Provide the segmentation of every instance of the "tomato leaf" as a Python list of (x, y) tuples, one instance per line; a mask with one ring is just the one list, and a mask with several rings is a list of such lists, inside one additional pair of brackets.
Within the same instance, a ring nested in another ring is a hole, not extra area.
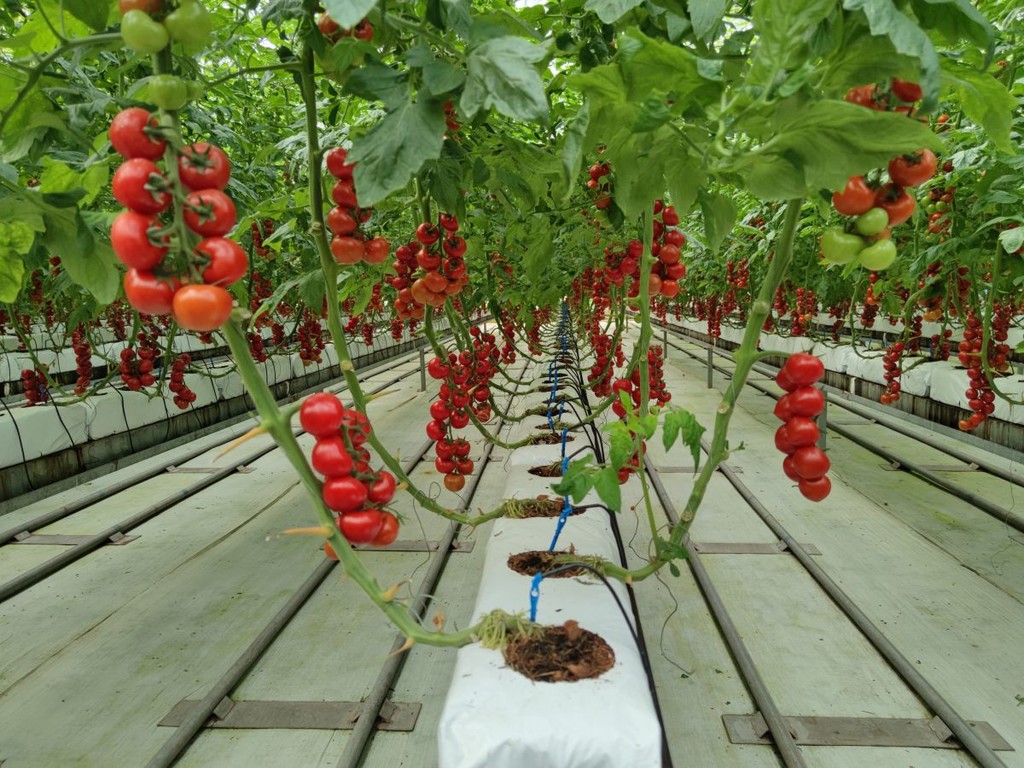
[(304, 0), (270, 0), (267, 4), (261, 11), (261, 20), (265, 27), (270, 22), (279, 23), (286, 20), (300, 18), (306, 13)]
[(408, 89), (407, 78), (405, 74), (385, 65), (370, 62), (352, 72), (345, 84), (344, 91), (369, 101), (381, 101), (389, 111), (398, 108), (408, 100)]
[(999, 241), (1005, 251), (1010, 254), (1014, 254), (1019, 250), (1024, 247), (1024, 227), (1017, 227), (1015, 228), (1006, 230), (1000, 233), (999, 237)]
[(760, 148), (744, 155), (733, 167), (754, 195), (769, 200), (802, 197), (817, 189), (841, 190), (849, 177), (877, 167), (884, 167), (893, 156), (925, 147), (941, 151), (943, 144), (928, 126), (897, 113), (876, 111), (842, 101), (823, 100), (809, 104), (795, 99), (778, 103), (771, 127), (774, 134)]
[(918, 70), (916, 60), (898, 54), (889, 38), (872, 36), (865, 25), (851, 22), (844, 24), (844, 38), (841, 43), (830, 48), (827, 66), (818, 69), (826, 75), (819, 84), (824, 91), (835, 97), (842, 97), (849, 88), (866, 83), (879, 81)]
[(445, 127), (444, 114), (438, 102), (422, 97), (416, 102), (408, 101), (389, 113), (364, 136), (355, 141), (349, 154), (349, 161), (355, 163), (354, 180), (360, 204), (365, 207), (374, 205), (396, 190), (403, 188), (420, 169), (426, 161), (438, 158), (442, 149)]
[(726, 0), (688, 0), (687, 6), (690, 20), (695, 34), (701, 39), (708, 41), (713, 37), (718, 28), (726, 9)]
[(984, 131), (998, 150), (1014, 154), (1015, 149), (1010, 136), (1013, 115), (1017, 108), (1017, 100), (1002, 84), (989, 74), (950, 60), (943, 63), (943, 74), (946, 82), (955, 92), (967, 116)]
[(587, 0), (585, 7), (586, 10), (596, 13), (604, 24), (612, 24), (628, 12), (642, 4), (644, 0)]
[[(94, 296), (100, 304), (109, 304), (117, 295), (120, 279), (112, 249), (108, 244), (97, 242), (92, 229), (75, 208), (59, 209), (47, 206), (41, 212), (46, 225), (46, 230), (42, 237), (43, 243), (51, 255), (59, 256), (71, 279)], [(109, 223), (109, 217), (99, 214), (88, 214), (98, 227), (105, 228)]]
[(619, 420), (607, 424), (602, 430), (609, 433), (610, 448), (609, 453), (609, 460), (612, 467), (616, 472), (626, 464), (636, 451), (636, 445), (625, 424)]
[(369, 12), (377, 4), (377, 0), (322, 0), (323, 6), (332, 19), (343, 29), (351, 29), (364, 19)]
[(565, 144), (562, 160), (564, 176), (567, 186), (566, 197), (570, 196), (574, 190), (574, 185), (579, 174), (585, 149), (585, 139), (590, 120), (590, 112), (589, 103), (585, 102), (574, 117), (567, 122), (565, 133)]
[(929, 111), (936, 106), (940, 82), (940, 68), (938, 55), (927, 33), (908, 16), (901, 11), (892, 0), (843, 0), (843, 6), (847, 11), (863, 11), (873, 35), (888, 37), (898, 52), (920, 60), (922, 70), (920, 83), (924, 92), (923, 109)]
[(467, 78), (458, 111), (468, 121), (482, 109), (493, 108), (507, 117), (524, 120), (545, 121), (548, 115), (548, 104), (541, 78), (534, 65), (548, 56), (544, 47), (519, 37), (506, 35), (488, 40), (470, 52), (467, 64)]
[(925, 28), (938, 30), (951, 44), (963, 40), (968, 40), (974, 43), (980, 48), (990, 50), (995, 40), (995, 30), (989, 21), (967, 0), (911, 0), (911, 5), (916, 17)]
[(692, 413), (677, 407), (670, 407), (665, 413), (663, 428), (663, 444), (666, 451), (670, 451), (680, 437), (685, 445), (689, 447), (695, 464), (695, 468), (699, 468), (701, 449), (700, 441), (705, 429), (696, 419)]
[(426, 10), (426, 19), (440, 29), (453, 31), (463, 38), (467, 38), (473, 24), (469, 0), (428, 0)]
[(610, 467), (606, 467), (594, 474), (594, 487), (599, 497), (608, 509), (614, 512), (620, 512), (622, 504), (621, 491), (616, 469)]
[(664, 171), (667, 187), (673, 204), (680, 215), (684, 215), (692, 208), (698, 197), (698, 189), (706, 182), (706, 175), (700, 162), (686, 155), (686, 147), (678, 146), (676, 151), (672, 152), (665, 162)]
[(792, 69), (802, 58), (814, 29), (835, 9), (834, 0), (758, 0), (753, 7), (753, 23), (758, 35), (758, 41), (752, 56), (750, 80), (770, 87), (774, 85), (778, 74)]
[(110, 9), (110, 3), (103, 0), (63, 0), (64, 9), (96, 31), (101, 31), (107, 27)]
[(425, 46), (418, 46), (409, 50), (406, 57), (406, 61), (410, 66), (422, 69), (424, 83), (433, 96), (440, 96), (458, 88), (464, 83), (466, 75), (463, 70), (435, 57), (429, 48)]
[(109, 174), (109, 167), (105, 162), (92, 165), (82, 173), (77, 172), (65, 164), (44, 156), (42, 160), (44, 170), (39, 178), (39, 188), (42, 193), (48, 196), (60, 193), (82, 193), (82, 201), (89, 204), (106, 186)]
[(551, 485), (554, 492), (561, 496), (570, 496), (575, 503), (579, 503), (594, 486), (594, 479), (595, 471), (593, 467), (588, 466), (592, 457), (588, 456), (582, 459), (570, 462), (566, 472), (558, 483)]
[(737, 208), (734, 199), (728, 195), (717, 193), (701, 192), (697, 195), (700, 205), (705, 228), (706, 246), (713, 255), (729, 235), (735, 223), (737, 214)]
[(30, 251), (35, 240), (35, 231), (24, 221), (0, 221), (0, 302), (13, 303), (20, 291), (25, 270), (22, 257)]

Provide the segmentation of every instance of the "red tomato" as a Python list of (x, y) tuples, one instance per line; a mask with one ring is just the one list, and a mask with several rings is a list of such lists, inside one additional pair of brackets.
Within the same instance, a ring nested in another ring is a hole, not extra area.
[(187, 195), (184, 208), (184, 219), (187, 226), (195, 232), (205, 237), (222, 236), (228, 233), (235, 225), (237, 218), (235, 206), (230, 197), (219, 189), (212, 188), (192, 192)]
[(227, 186), (230, 176), (230, 162), (226, 154), (220, 148), (204, 142), (198, 142), (184, 148), (179, 156), (178, 162), (180, 179), (190, 190), (223, 189)]
[(916, 152), (906, 154), (893, 158), (888, 165), (889, 175), (893, 182), (903, 187), (916, 187), (932, 178), (937, 170), (937, 159), (934, 153), (927, 148)]
[(674, 298), (678, 295), (680, 289), (678, 281), (666, 278), (662, 280), (661, 295), (669, 299)]
[(112, 179), (112, 192), (115, 199), (127, 208), (140, 213), (149, 214), (159, 214), (169, 206), (172, 197), (166, 190), (166, 181), (154, 162), (145, 158), (133, 158), (125, 161), (115, 172)]
[(892, 92), (902, 101), (911, 103), (919, 101), (923, 97), (923, 92), (919, 84), (914, 82), (897, 79), (893, 79), (891, 86)]
[(816, 417), (824, 410), (825, 402), (825, 396), (821, 390), (812, 386), (800, 386), (786, 396), (791, 416), (802, 416), (810, 418)]
[(440, 237), (440, 233), (438, 228), (429, 223), (423, 222), (417, 228), (415, 235), (418, 242), (424, 246), (429, 246), (437, 242)]
[(336, 236), (344, 236), (351, 235), (357, 228), (358, 224), (349, 212), (339, 206), (335, 206), (329, 212), (327, 218), (327, 224), (332, 233)]
[(356, 209), (358, 206), (357, 198), (352, 183), (349, 181), (338, 180), (333, 187), (331, 193), (332, 199), (336, 205), (349, 210)]
[(787, 454), (791, 454), (796, 450), (797, 446), (793, 445), (789, 437), (788, 430), (788, 424), (783, 424), (776, 431), (774, 438), (776, 448), (781, 452)]
[(844, 100), (851, 103), (877, 110), (884, 109), (885, 105), (884, 100), (878, 92), (875, 84), (869, 84), (858, 86), (850, 89), (845, 96)]
[(181, 287), (174, 295), (172, 312), (176, 322), (184, 329), (204, 332), (216, 330), (226, 323), (231, 313), (233, 305), (233, 297), (227, 290), (219, 286), (202, 284), (189, 284)]
[(682, 232), (678, 230), (670, 230), (665, 233), (664, 238), (666, 244), (675, 246), (681, 249), (681, 248), (685, 246), (686, 238)]
[(462, 475), (454, 473), (445, 474), (444, 481), (445, 488), (453, 493), (461, 491), (465, 485), (465, 477)]
[(131, 10), (141, 10), (149, 14), (158, 13), (163, 10), (163, 0), (119, 0), (119, 10), (122, 15)]
[(325, 480), (322, 491), (322, 497), (325, 504), (329, 509), (338, 512), (353, 512), (363, 506), (367, 499), (367, 489), (357, 478), (350, 476), (342, 476), (338, 477), (330, 477)]
[(686, 275), (686, 265), (681, 261), (674, 264), (665, 265), (665, 280), (682, 280)]
[(878, 191), (875, 201), (875, 205), (886, 210), (889, 216), (889, 223), (890, 227), (906, 222), (912, 215), (916, 207), (915, 199), (898, 185), (894, 184), (887, 184)]
[(227, 287), (233, 284), (246, 275), (248, 270), (248, 259), (243, 249), (234, 241), (220, 237), (213, 237), (202, 240), (195, 250), (209, 259), (209, 265), (201, 272), (204, 283), (219, 285)]
[(791, 393), (788, 393), (777, 400), (772, 413), (782, 422), (788, 422), (794, 415), (791, 409)]
[(674, 264), (680, 261), (681, 257), (681, 252), (680, 247), (667, 243), (662, 246), (658, 254), (659, 260), (665, 264)]
[(825, 476), (815, 480), (800, 479), (798, 485), (799, 491), (805, 497), (812, 501), (819, 502), (829, 495), (831, 488), (831, 483), (828, 477)]
[(359, 263), (363, 259), (365, 252), (365, 248), (364, 243), (356, 238), (348, 236), (335, 236), (331, 242), (331, 251), (337, 263), (344, 265), (350, 265)]
[(365, 509), (357, 511), (347, 511), (338, 518), (339, 528), (343, 536), (352, 544), (371, 544), (379, 534), (384, 524), (383, 513), (375, 509)]
[(454, 429), (462, 429), (468, 426), (470, 419), (469, 415), (464, 411), (460, 412), (453, 412), (450, 418), (450, 423)]
[(133, 308), (142, 314), (157, 315), (166, 315), (171, 313), (174, 295), (180, 284), (175, 281), (167, 281), (157, 278), (152, 272), (130, 268), (126, 274), (124, 280), (124, 287), (126, 298)]
[(364, 250), (363, 259), (370, 264), (379, 264), (383, 263), (389, 258), (390, 250), (390, 243), (385, 237), (375, 237), (364, 243)]
[(457, 447), (457, 443), (446, 439), (436, 442), (435, 447), (435, 452), (438, 458), (449, 460), (453, 458), (456, 454)]
[(798, 417), (791, 418), (785, 425), (786, 435), (790, 444), (796, 448), (800, 448), (806, 446), (813, 446), (818, 440), (820, 436), (820, 431), (816, 423), (812, 420), (806, 417)]
[(381, 513), (382, 517), (382, 525), (378, 535), (370, 542), (374, 546), (387, 546), (393, 543), (397, 538), (399, 531), (399, 522), (396, 516), (386, 511)]
[(150, 239), (150, 229), (154, 230), (160, 225), (155, 215), (147, 215), (130, 211), (124, 211), (115, 218), (111, 228), (111, 244), (117, 258), (127, 266), (140, 270), (150, 270), (160, 263), (168, 251), (167, 245), (155, 245)]
[(326, 477), (335, 477), (351, 475), (353, 467), (353, 460), (346, 447), (343, 439), (337, 434), (318, 438), (316, 443), (311, 453), (311, 463), (315, 471)]
[(336, 178), (341, 179), (351, 179), (351, 167), (347, 163), (347, 150), (340, 147), (336, 147), (327, 151), (325, 155), (326, 166), (329, 173)]
[(798, 387), (811, 385), (820, 379), (824, 374), (824, 366), (820, 359), (811, 354), (799, 352), (790, 355), (783, 367), (789, 380)]
[(395, 478), (391, 473), (386, 470), (381, 470), (369, 487), (368, 494), (369, 501), (375, 504), (381, 505), (388, 504), (394, 496), (397, 487)]
[(861, 215), (875, 206), (875, 192), (868, 185), (862, 176), (852, 176), (842, 191), (834, 193), (832, 199), (833, 205), (837, 212), (846, 215)]
[(437, 380), (445, 379), (449, 376), (450, 368), (440, 358), (434, 357), (427, 363), (427, 373), (433, 378)]
[(344, 405), (336, 395), (328, 392), (320, 392), (307, 397), (302, 403), (299, 413), (301, 426), (303, 430), (319, 438), (339, 436), (345, 413)]
[(783, 367), (776, 375), (775, 380), (779, 387), (788, 392), (796, 389), (798, 385), (792, 382), (789, 377), (787, 370)]
[(459, 228), (459, 222), (457, 216), (443, 211), (439, 216), (439, 223), (442, 228), (448, 232), (456, 232)]
[(144, 158), (155, 160), (163, 155), (166, 145), (164, 139), (154, 140), (145, 132), (147, 128), (157, 128), (158, 124), (156, 118), (143, 108), (133, 107), (124, 110), (113, 118), (109, 131), (109, 138), (115, 150), (125, 158)]
[(342, 37), (342, 32), (340, 27), (327, 13), (323, 13), (318, 17), (317, 22), (318, 29), (328, 41), (335, 42)]
[(791, 456), (794, 470), (800, 479), (815, 480), (825, 476), (830, 468), (830, 461), (825, 453), (818, 447), (812, 445), (798, 448)]
[(435, 469), (441, 474), (449, 474), (454, 472), (456, 467), (456, 463), (451, 457), (443, 458), (439, 456), (435, 460)]
[(357, 39), (368, 41), (372, 41), (374, 34), (374, 29), (371, 23), (367, 20), (363, 19), (352, 29), (353, 36)]
[(791, 454), (784, 457), (782, 466), (785, 475), (794, 482), (798, 482), (802, 479), (797, 473), (794, 465), (793, 454)]

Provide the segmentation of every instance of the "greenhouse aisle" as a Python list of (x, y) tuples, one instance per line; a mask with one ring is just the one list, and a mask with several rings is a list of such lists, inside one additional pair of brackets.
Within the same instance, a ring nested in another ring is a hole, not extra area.
[[(312, 509), (284, 457), (275, 450), (133, 531), (138, 540), (104, 548), (0, 604), (0, 719), (5, 725), (0, 754), (5, 768), (71, 764), (85, 766), (146, 765), (175, 730), (158, 724), (182, 699), (200, 699), (324, 559), (316, 536), (280, 535), (286, 528), (313, 525)], [(997, 753), (1006, 766), (1024, 766), (1024, 724), (1020, 715), (1024, 671), (1008, 658), (1024, 630), (1024, 553), (1012, 530), (902, 473), (881, 470), (878, 458), (840, 437), (829, 435), (833, 493), (824, 504), (806, 502), (781, 472), (771, 399), (748, 389), (734, 414), (730, 469), (827, 572), (961, 715), (987, 723), (1016, 750)], [(932, 714), (790, 554), (715, 554), (713, 544), (773, 544), (777, 539), (722, 473), (715, 475), (691, 538), (708, 551), (699, 556), (780, 711), (787, 716), (928, 719)], [(674, 766), (770, 766), (781, 764), (772, 745), (732, 743), (722, 717), (758, 711), (690, 570), (675, 578), (666, 571), (634, 587), (672, 760)], [(370, 693), (397, 635), (377, 609), (335, 569), (231, 694), (234, 700), (359, 702)], [(392, 703), (421, 705), (412, 731), (376, 731), (361, 764), (373, 768), (436, 765), (438, 724), (455, 665), (454, 651), (417, 646), (408, 652), (390, 693)], [(177, 764), (189, 766), (335, 766), (347, 746), (350, 730), (209, 728), (200, 733)], [(432, 595), (426, 618), (457, 629), (470, 623), (491, 524), (460, 531)], [(391, 385), (369, 405), (372, 422), (385, 444), (410, 461), (422, 450), (434, 382), (422, 393), (416, 374)], [(800, 746), (809, 766), (968, 766), (976, 763), (961, 750), (861, 746)], [(183, 475), (169, 473), (47, 529), (43, 533), (91, 533), (182, 487)], [(687, 408), (708, 426), (721, 396), (707, 387), (704, 365), (671, 348), (664, 372), (675, 405)], [(430, 552), (375, 551), (363, 556), (382, 585), (399, 584), (398, 597), (414, 597), (431, 559)], [(650, 459), (677, 509), (693, 483), (692, 459), (684, 448), (666, 455), (658, 440), (649, 443)], [(650, 547), (645, 514), (628, 508), (641, 498), (635, 475), (624, 488), (620, 526), (633, 565), (645, 559)], [(471, 510), (489, 510), (501, 502), (511, 451), (495, 448), (470, 503)], [(8, 581), (54, 554), (53, 546), (5, 546), (0, 553), (0, 581)], [(404, 502), (401, 540), (441, 541), (449, 524)], [(82, 494), (75, 488), (2, 518), (5, 529)], [(215, 448), (185, 466), (224, 466), (255, 449), (262, 437), (219, 459)], [(416, 482), (453, 505), (430, 461), (413, 470)], [(513, 414), (545, 404), (533, 385), (512, 401)], [(507, 440), (535, 434), (539, 417), (506, 426)], [(1014, 498), (1003, 485), (972, 477), (974, 489)], [(130, 468), (89, 484), (90, 490), (138, 468)], [(390, 376), (419, 368), (411, 361), (386, 372)], [(573, 543), (573, 519), (569, 518), (561, 545)], [(547, 363), (530, 369), (538, 384)], [(524, 577), (523, 610), (527, 610), (529, 579)], [(473, 457), (481, 456), (483, 441), (474, 441)]]

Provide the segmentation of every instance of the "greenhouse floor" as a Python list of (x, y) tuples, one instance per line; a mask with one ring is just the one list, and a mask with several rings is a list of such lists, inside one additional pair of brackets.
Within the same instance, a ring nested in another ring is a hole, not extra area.
[[(68, 549), (68, 544), (11, 542), (0, 548), (0, 590), (13, 584), (0, 607), (0, 764), (5, 768), (151, 765), (179, 729), (159, 724), (181, 701), (204, 699), (311, 575), (313, 593), (225, 695), (236, 701), (360, 702), (381, 686), (404, 718), (416, 716), (411, 730), (375, 730), (364, 748), (348, 745), (356, 731), (324, 728), (205, 728), (175, 756), (180, 766), (432, 766), (438, 763), (438, 726), (457, 657), (453, 650), (416, 646), (399, 659), (392, 655), (397, 632), (351, 581), (327, 565), (316, 536), (280, 535), (282, 530), (315, 524), (311, 506), (284, 456), (260, 437), (221, 457), (226, 432), (202, 438), (210, 451), (31, 534), (90, 535), (109, 528), (225, 467), (239, 468), (131, 529), (128, 543), (106, 545), (31, 585), (18, 580)], [(806, 501), (782, 472), (774, 442), (773, 398), (747, 388), (732, 419), (730, 473), (717, 472), (691, 532), (702, 565), (773, 701), (794, 732), (807, 766), (933, 768), (979, 764), (966, 751), (952, 747), (927, 706), (779, 540), (729, 478), (746, 488), (959, 717), (988, 724), (984, 738), (1011, 747), (994, 752), (1003, 765), (1024, 767), (1024, 667), (1017, 657), (1024, 634), (1024, 534), (838, 435), (827, 435), (833, 493), (823, 504)], [(681, 562), (679, 578), (665, 571), (633, 587), (672, 766), (782, 766), (780, 752), (770, 743), (734, 743), (723, 716), (751, 716), (759, 710), (691, 569)], [(430, 593), (426, 617), (457, 629), (470, 624), (491, 526), (459, 531), (447, 552), (401, 551), (400, 543), (443, 542), (450, 523), (405, 503), (397, 508), (407, 517), (395, 548), (363, 555), (382, 585), (400, 584), (399, 597)], [(420, 456), (436, 381), (421, 392), (417, 357), (379, 367), (366, 386), (386, 385), (369, 409), (375, 431), (405, 461)], [(831, 404), (827, 416), (896, 453), (926, 464), (959, 486), (1019, 515), (1024, 509), (1024, 489)], [(689, 409), (709, 428), (727, 382), (720, 372), (709, 389), (701, 347), (677, 338), (668, 352), (664, 373), (675, 405)], [(49, 511), (196, 449), (192, 443), (0, 517), (0, 530), (13, 530)], [(666, 455), (659, 438), (648, 443), (651, 468), (679, 509), (693, 481), (692, 457), (681, 447)], [(641, 496), (635, 476), (624, 487), (620, 526), (631, 565), (640, 564), (651, 545), (645, 512), (631, 509)], [(469, 508), (488, 511), (502, 501), (511, 451), (495, 448), (481, 475)], [(412, 477), (448, 505), (458, 504), (429, 461), (416, 464)], [(809, 744), (795, 718), (837, 718), (816, 723), (853, 745)], [(509, 407), (516, 414), (545, 403), (538, 388), (547, 360), (528, 369), (536, 379)], [(1014, 460), (963, 443), (957, 447), (1024, 480), (1024, 467)], [(503, 434), (513, 440), (535, 432), (543, 416), (505, 426)], [(442, 566), (436, 584), (423, 581), (433, 562)], [(573, 543), (572, 517), (560, 545)], [(526, 577), (521, 610), (529, 609)], [(933, 746), (918, 745), (930, 729)]]

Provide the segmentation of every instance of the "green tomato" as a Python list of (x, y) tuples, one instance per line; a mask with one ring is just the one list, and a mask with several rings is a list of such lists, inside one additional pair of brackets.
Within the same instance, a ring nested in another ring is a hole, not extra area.
[(859, 235), (847, 233), (839, 228), (828, 228), (822, 238), (821, 249), (825, 262), (831, 264), (847, 264), (854, 260), (865, 248), (866, 243)]
[(209, 39), (213, 23), (213, 18), (198, 0), (183, 0), (178, 8), (167, 16), (164, 21), (167, 30), (172, 38), (187, 47), (194, 48), (201, 48), (205, 46)]
[(935, 205), (935, 210), (939, 212), (943, 212), (947, 210), (949, 206), (947, 202), (940, 200)]
[(145, 55), (154, 54), (164, 49), (169, 43), (169, 37), (168, 32), (163, 25), (151, 18), (146, 12), (139, 10), (128, 10), (121, 18), (121, 34), (126, 46), (134, 52)]
[(150, 101), (161, 109), (169, 111), (178, 111), (189, 101), (189, 90), (185, 81), (179, 77), (167, 74), (153, 75), (148, 81), (148, 89)]
[(861, 251), (858, 258), (858, 265), (873, 271), (886, 270), (894, 261), (898, 252), (894, 242), (886, 239), (877, 242)]
[(188, 99), (190, 102), (199, 100), (205, 95), (205, 86), (201, 81), (191, 80), (187, 80), (186, 84), (188, 92)]
[(866, 236), (871, 236), (881, 233), (888, 225), (888, 214), (883, 208), (875, 207), (858, 216), (853, 226), (859, 234)]

